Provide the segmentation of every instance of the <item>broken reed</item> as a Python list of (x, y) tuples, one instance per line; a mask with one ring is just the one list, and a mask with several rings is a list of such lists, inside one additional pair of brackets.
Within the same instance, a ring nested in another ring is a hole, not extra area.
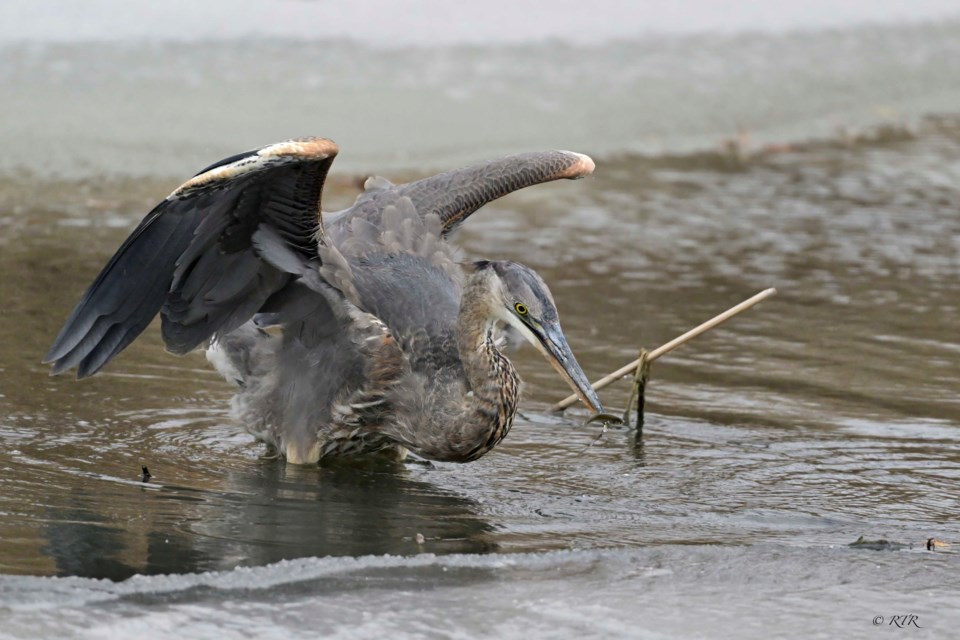
[[(645, 355), (647, 367), (652, 362), (696, 337), (763, 301), (777, 293), (776, 288), (769, 288), (761, 292), (720, 314), (658, 348), (649, 352), (641, 352), (641, 357), (613, 372), (593, 383), (593, 388), (598, 391), (615, 381), (632, 374), (636, 375)], [(577, 395), (573, 394), (550, 407), (552, 411), (561, 411), (575, 403), (578, 399)], [(628, 403), (626, 416), (628, 417), (634, 395)], [(639, 397), (638, 407), (642, 407), (642, 401)], [(640, 380), (635, 380), (635, 392), (637, 386)], [(643, 420), (641, 415), (637, 420)]]

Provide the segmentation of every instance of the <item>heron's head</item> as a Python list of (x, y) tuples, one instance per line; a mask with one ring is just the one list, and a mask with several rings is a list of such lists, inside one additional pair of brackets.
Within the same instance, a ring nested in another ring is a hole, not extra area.
[(481, 261), (474, 264), (477, 271), (487, 274), (489, 289), (493, 297), (491, 311), (495, 318), (519, 332), (524, 338), (540, 351), (585, 404), (597, 413), (603, 413), (603, 408), (595, 392), (573, 354), (563, 334), (554, 300), (545, 282), (534, 270), (522, 264), (506, 261)]

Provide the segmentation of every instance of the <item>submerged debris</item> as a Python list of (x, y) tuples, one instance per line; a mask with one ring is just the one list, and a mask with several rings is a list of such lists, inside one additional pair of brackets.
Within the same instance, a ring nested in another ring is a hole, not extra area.
[(867, 540), (862, 534), (857, 540), (847, 546), (854, 548), (860, 548), (881, 551), (892, 551), (910, 548), (910, 545), (896, 542), (892, 542), (886, 539)]
[[(886, 539), (868, 540), (862, 534), (857, 540), (847, 546), (854, 548), (859, 548), (882, 551), (895, 551), (915, 548), (917, 545), (892, 541)], [(931, 551), (947, 548), (950, 544), (930, 536), (923, 545), (926, 550)]]
[(939, 548), (946, 548), (950, 546), (950, 544), (932, 537), (927, 539), (926, 544), (926, 549), (930, 551), (934, 551)]

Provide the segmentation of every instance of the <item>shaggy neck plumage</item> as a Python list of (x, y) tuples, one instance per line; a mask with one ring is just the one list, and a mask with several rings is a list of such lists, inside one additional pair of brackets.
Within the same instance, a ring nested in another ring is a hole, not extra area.
[(456, 407), (444, 417), (445, 424), (430, 430), (443, 435), (438, 441), (419, 448), (422, 454), (434, 459), (464, 462), (477, 459), (498, 444), (509, 430), (516, 412), (520, 394), (520, 380), (510, 361), (497, 348), (493, 334), (494, 323), (496, 318), (492, 300), (496, 299), (491, 289), (495, 284), (491, 273), (479, 271), (470, 277), (462, 297), (456, 330), (457, 347), (469, 390), (465, 397), (452, 399)]

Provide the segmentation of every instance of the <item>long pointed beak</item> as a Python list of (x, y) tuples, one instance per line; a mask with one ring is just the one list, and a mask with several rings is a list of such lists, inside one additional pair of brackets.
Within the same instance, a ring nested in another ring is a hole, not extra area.
[(596, 413), (605, 413), (602, 405), (597, 395), (573, 354), (558, 324), (544, 327), (542, 334), (537, 337), (541, 339), (539, 346), (544, 356), (574, 391), (582, 402)]

